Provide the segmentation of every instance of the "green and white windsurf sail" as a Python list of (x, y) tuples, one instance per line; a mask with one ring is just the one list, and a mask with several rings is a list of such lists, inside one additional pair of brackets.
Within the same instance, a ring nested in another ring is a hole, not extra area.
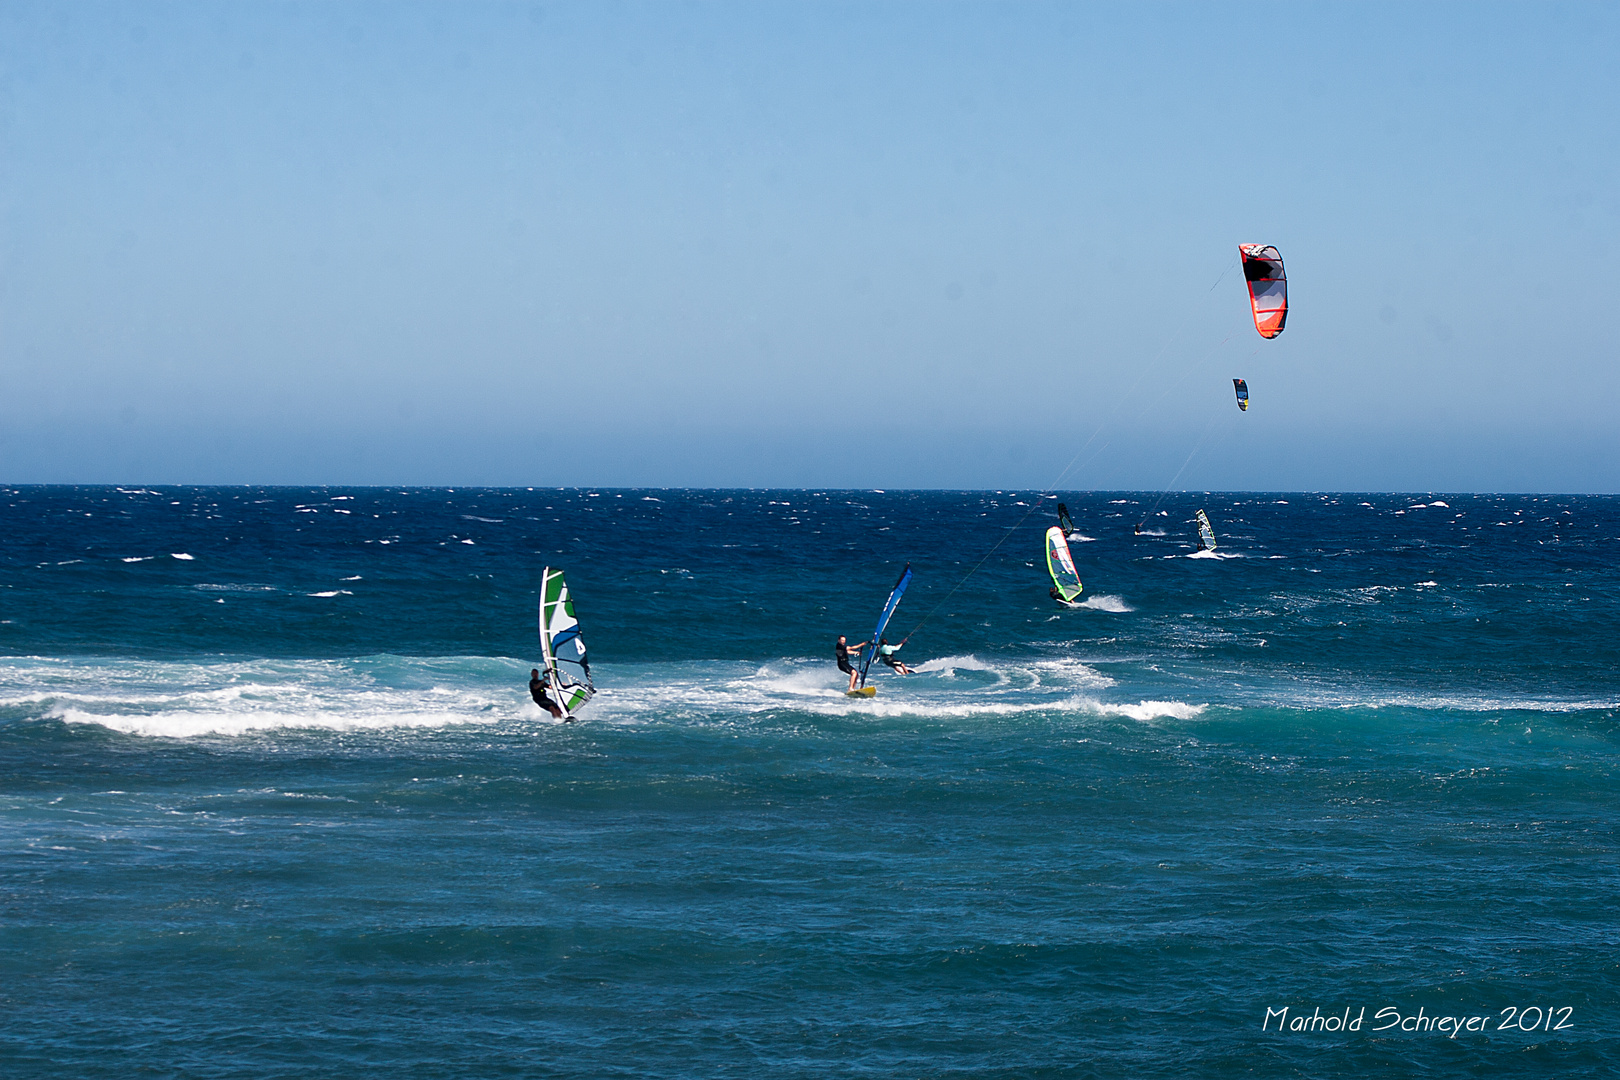
[(550, 696), (559, 704), (567, 718), (589, 701), (595, 692), (577, 618), (562, 571), (547, 567), (543, 571), (539, 615), (539, 639), (552, 692)]
[(1082, 593), (1082, 586), (1062, 528), (1055, 526), (1046, 531), (1046, 552), (1048, 568), (1058, 592), (1065, 602), (1071, 602)]
[(1216, 547), (1215, 536), (1210, 522), (1204, 510), (1200, 509), (1195, 513), (1199, 536), (1199, 551), (1213, 551)]

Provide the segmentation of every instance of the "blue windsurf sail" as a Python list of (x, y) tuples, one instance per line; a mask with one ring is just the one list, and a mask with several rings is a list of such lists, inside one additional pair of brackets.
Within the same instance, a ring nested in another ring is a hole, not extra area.
[(879, 618), (868, 649), (860, 670), (859, 684), (863, 687), (870, 666), (876, 658), (883, 635), (889, 622), (913, 576), (909, 562), (890, 594)]

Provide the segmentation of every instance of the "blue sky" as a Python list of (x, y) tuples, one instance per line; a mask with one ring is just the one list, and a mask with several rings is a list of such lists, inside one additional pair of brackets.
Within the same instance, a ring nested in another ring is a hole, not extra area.
[[(0, 482), (512, 484), (1619, 491), (1619, 275), (1620, 9), (1595, 5), (552, 4), (10, 3), (0, 23)], [(1238, 242), (1275, 243), (1288, 261), (1292, 306), (1287, 332), (1269, 343), (1254, 335), (1235, 258)], [(1247, 378), (1254, 407), (1234, 409), (1231, 377)]]

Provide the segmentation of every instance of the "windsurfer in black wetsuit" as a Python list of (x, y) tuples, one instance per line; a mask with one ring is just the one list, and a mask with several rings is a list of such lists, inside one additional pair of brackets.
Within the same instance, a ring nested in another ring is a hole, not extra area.
[(852, 665), (850, 657), (851, 651), (857, 654), (870, 642), (863, 642), (853, 646), (846, 645), (846, 636), (839, 634), (835, 646), (835, 654), (839, 670), (849, 674), (848, 691), (855, 690), (858, 677), (858, 672)]
[(1059, 526), (1066, 535), (1075, 531), (1075, 527), (1066, 505), (1060, 502), (1058, 505)]
[(549, 680), (541, 676), (539, 669), (531, 669), (531, 678), (529, 682), (530, 693), (535, 702), (541, 707), (545, 709), (555, 718), (564, 719), (561, 709), (545, 692), (549, 687)]

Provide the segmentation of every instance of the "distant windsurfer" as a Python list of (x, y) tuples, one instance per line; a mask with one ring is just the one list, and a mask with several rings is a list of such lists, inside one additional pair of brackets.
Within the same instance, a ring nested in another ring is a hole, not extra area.
[(899, 645), (890, 645), (885, 638), (880, 640), (878, 652), (878, 658), (880, 662), (893, 669), (902, 675), (909, 675), (915, 673), (903, 661), (899, 661), (895, 654), (903, 645), (904, 641)]
[(1065, 535), (1075, 532), (1075, 527), (1066, 505), (1060, 502), (1057, 509), (1058, 510), (1059, 524)]
[(846, 645), (846, 635), (838, 635), (835, 647), (835, 654), (839, 670), (849, 675), (848, 691), (854, 691), (859, 674), (856, 668), (852, 665), (850, 657), (851, 651), (858, 655), (860, 650), (866, 647), (870, 642), (863, 642), (853, 646)]
[(549, 712), (554, 718), (564, 719), (561, 708), (547, 695), (546, 690), (550, 688), (549, 677), (542, 677), (538, 669), (531, 669), (531, 677), (529, 685), (531, 696), (538, 705)]

